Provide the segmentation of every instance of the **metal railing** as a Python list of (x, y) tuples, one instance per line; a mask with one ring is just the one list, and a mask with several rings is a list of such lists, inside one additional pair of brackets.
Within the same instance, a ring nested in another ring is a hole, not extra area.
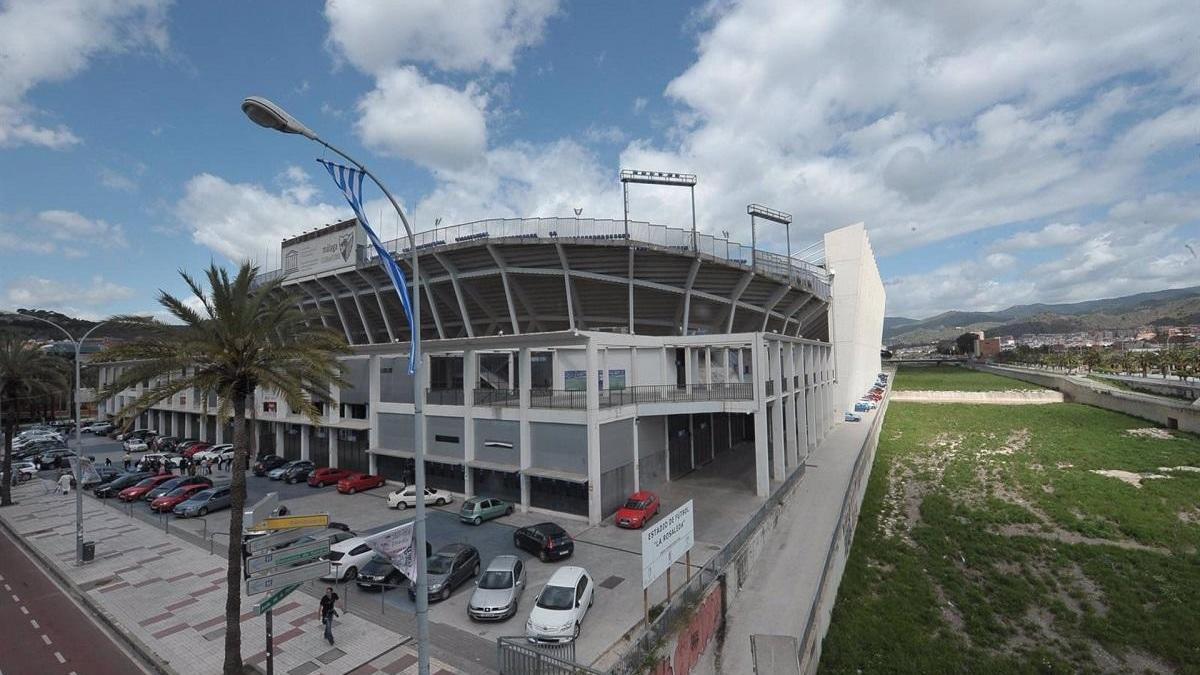
[(474, 397), (474, 403), (477, 405), (511, 407), (519, 407), (520, 403), (520, 389), (512, 389), (478, 388), (473, 391)]
[(464, 401), (464, 391), (460, 388), (456, 389), (444, 388), (426, 388), (426, 403), (432, 405), (463, 405)]
[[(598, 405), (602, 408), (639, 404), (741, 400), (753, 400), (753, 382), (728, 382), (724, 383), (696, 383), (689, 386), (667, 385), (640, 385), (617, 389), (609, 389), (598, 392)], [(530, 389), (530, 408), (571, 409), (587, 409), (587, 392), (583, 390), (543, 389)], [(478, 388), (473, 391), (474, 404), (479, 406), (520, 407), (520, 389), (506, 389)], [(461, 390), (427, 390), (427, 395), (437, 392), (437, 399), (430, 398), (426, 401), (431, 404), (463, 405)]]
[(530, 389), (530, 406), (537, 408), (568, 409), (587, 409), (587, 390)]
[(556, 644), (537, 644), (529, 642), (525, 637), (498, 637), (497, 642), (497, 667), (500, 675), (600, 675), (600, 671), (575, 663), (575, 641)]

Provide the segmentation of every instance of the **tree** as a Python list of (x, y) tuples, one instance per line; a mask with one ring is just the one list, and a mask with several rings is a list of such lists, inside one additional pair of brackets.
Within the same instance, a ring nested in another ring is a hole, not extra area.
[(1136, 364), (1141, 370), (1143, 377), (1148, 377), (1149, 370), (1157, 366), (1158, 360), (1158, 353), (1148, 350), (1138, 351), (1136, 358)]
[(144, 319), (148, 336), (104, 350), (97, 360), (103, 362), (130, 362), (129, 367), (101, 392), (102, 398), (109, 398), (141, 381), (151, 380), (151, 387), (120, 412), (122, 419), (132, 418), (159, 402), (191, 388), (218, 396), (218, 423), (234, 420), (234, 452), (228, 553), (224, 674), (242, 674), (240, 618), (241, 606), (243, 510), (246, 496), (244, 467), (249, 463), (250, 434), (247, 407), (258, 387), (276, 391), (292, 409), (305, 415), (316, 425), (320, 415), (311, 398), (328, 398), (328, 384), (346, 385), (335, 356), (350, 351), (343, 337), (326, 327), (309, 325), (295, 297), (279, 278), (254, 287), (257, 267), (245, 262), (232, 279), (227, 271), (212, 264), (206, 272), (208, 293), (195, 278), (180, 272), (201, 309), (195, 310), (182, 300), (160, 290), (159, 303), (184, 326), (172, 327)]
[(1089, 348), (1084, 350), (1080, 360), (1083, 365), (1086, 366), (1088, 373), (1090, 374), (1093, 368), (1101, 363), (1102, 358), (1100, 352), (1093, 348)]
[(955, 339), (955, 346), (960, 354), (971, 355), (974, 353), (974, 345), (979, 336), (975, 333), (968, 332), (961, 335)]
[(22, 412), (34, 411), (36, 403), (59, 392), (67, 386), (67, 380), (61, 360), (48, 354), (35, 345), (11, 334), (5, 334), (0, 340), (0, 409), (3, 413), (4, 437), (4, 454), (0, 470), (5, 478), (0, 484), (0, 506), (11, 506), (12, 443)]

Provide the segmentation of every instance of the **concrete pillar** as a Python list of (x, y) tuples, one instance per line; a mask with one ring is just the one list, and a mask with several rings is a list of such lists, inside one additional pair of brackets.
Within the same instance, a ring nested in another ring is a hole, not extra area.
[(224, 437), (224, 424), (219, 416), (214, 416), (215, 420), (215, 444), (222, 444), (225, 442)]
[(809, 454), (809, 439), (810, 431), (807, 412), (807, 385), (805, 377), (805, 356), (807, 345), (796, 345), (795, 351), (796, 361), (794, 366), (799, 382), (793, 394), (795, 403), (796, 429), (797, 464), (804, 464)]
[(310, 447), (311, 433), (309, 425), (301, 425), (300, 428), (301, 439), (300, 446), (300, 459), (305, 460), (311, 460), (311, 449)]
[(529, 479), (525, 472), (531, 465), (531, 437), (529, 417), (531, 382), (531, 352), (529, 348), (521, 348), (519, 352), (519, 393), (520, 397), (519, 420), (519, 457), (521, 494), (520, 503), (522, 512), (528, 512), (530, 500)]
[(688, 432), (689, 446), (690, 466), (693, 471), (697, 466), (695, 447), (695, 414), (688, 414)]
[(798, 464), (797, 426), (796, 401), (799, 394), (795, 382), (795, 347), (794, 343), (788, 343), (783, 350), (783, 371), (789, 393), (786, 400), (786, 406), (784, 411), (786, 415), (786, 440), (787, 456), (789, 468), (794, 469)]
[(691, 395), (693, 380), (692, 368), (693, 360), (693, 349), (690, 345), (684, 348), (684, 361), (685, 377), (686, 391)]
[[(463, 416), (464, 426), (463, 440), (464, 454), (464, 494), (469, 497), (474, 495), (473, 476), (469, 463), (475, 459), (475, 433), (473, 417), (474, 399), (474, 386), (464, 386), (464, 412)], [(463, 363), (464, 383), (478, 383), (478, 359), (475, 350), (468, 349), (463, 351)], [(509, 364), (509, 380), (510, 386), (512, 381), (511, 358)]]
[[(338, 424), (341, 418), (340, 409), (340, 387), (334, 384), (329, 384), (329, 400), (326, 405), (325, 416), (329, 424), (334, 425)], [(370, 410), (368, 410), (368, 417), (370, 420)], [(369, 376), (369, 384), (370, 382), (370, 374)]]
[(514, 365), (513, 354), (510, 350), (507, 355), (507, 388), (511, 390), (516, 387), (513, 386), (514, 378)]
[(632, 441), (634, 481), (634, 492), (640, 491), (640, 461), (639, 438), (639, 429), (640, 419), (636, 415), (633, 419), (632, 430)]
[(368, 473), (374, 475), (378, 473), (377, 462), (377, 455), (374, 453), (368, 453), (369, 462)]
[(337, 468), (339, 465), (338, 446), (337, 429), (333, 428), (326, 428), (327, 435), (329, 462), (330, 467)]
[(598, 351), (594, 340), (589, 339), (586, 346), (587, 394), (587, 408), (586, 412), (587, 424), (587, 473), (589, 482), (588, 487), (588, 517), (590, 525), (598, 525), (601, 520), (600, 448), (598, 415), (599, 411), (599, 393), (598, 382), (594, 375), (599, 365)]
[[(378, 410), (381, 399), (381, 384), (380, 359), (378, 355), (373, 355), (368, 358), (368, 382), (369, 386), (368, 409), (368, 419), (369, 423), (368, 436), (368, 450), (378, 448), (380, 443), (378, 433), (379, 424), (378, 417)], [(374, 474), (375, 458), (373, 453), (370, 458), (371, 466), (371, 473)]]
[(712, 381), (712, 370), (711, 347), (705, 346), (705, 384), (711, 387)]
[(756, 495), (763, 499), (769, 496), (770, 491), (768, 467), (767, 408), (765, 387), (766, 359), (761, 337), (756, 334), (750, 351), (756, 407), (754, 415), (755, 443), (755, 461)]
[(771, 407), (772, 437), (772, 476), (774, 480), (781, 481), (786, 477), (786, 455), (787, 451), (783, 421), (783, 410), (785, 403), (785, 397), (783, 389), (783, 383), (779, 376), (782, 353), (782, 343), (778, 340), (768, 341), (770, 353), (768, 357), (770, 378), (774, 381), (775, 401)]
[(194, 437), (198, 438), (194, 429), (194, 415), (189, 413), (184, 413), (184, 420), (185, 438), (192, 438)]
[(283, 455), (285, 443), (285, 425), (281, 422), (274, 422), (275, 446), (275, 454)]

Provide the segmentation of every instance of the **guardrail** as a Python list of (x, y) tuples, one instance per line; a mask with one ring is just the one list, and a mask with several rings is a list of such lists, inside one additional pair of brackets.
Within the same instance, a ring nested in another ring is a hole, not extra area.
[(573, 641), (554, 645), (530, 643), (525, 637), (516, 636), (497, 638), (497, 667), (500, 675), (600, 675), (601, 671), (577, 664), (575, 660), (575, 645)]
[(464, 401), (464, 391), (460, 388), (456, 389), (426, 388), (426, 403), (432, 405), (463, 405)]
[[(598, 406), (604, 408), (640, 404), (745, 400), (753, 400), (753, 383), (745, 382), (728, 383), (697, 383), (689, 386), (667, 385), (642, 385), (598, 391)], [(571, 409), (587, 409), (587, 392), (583, 390), (530, 389), (530, 408)], [(518, 389), (475, 389), (474, 394), (475, 405), (506, 407), (520, 407), (520, 393)]]

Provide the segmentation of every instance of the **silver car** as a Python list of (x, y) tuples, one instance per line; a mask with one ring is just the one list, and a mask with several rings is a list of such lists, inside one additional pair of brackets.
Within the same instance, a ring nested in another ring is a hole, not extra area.
[(500, 555), (491, 561), (477, 583), (468, 605), (468, 614), (473, 619), (483, 621), (507, 619), (517, 613), (519, 600), (526, 584), (525, 569), (521, 560), (515, 555)]

